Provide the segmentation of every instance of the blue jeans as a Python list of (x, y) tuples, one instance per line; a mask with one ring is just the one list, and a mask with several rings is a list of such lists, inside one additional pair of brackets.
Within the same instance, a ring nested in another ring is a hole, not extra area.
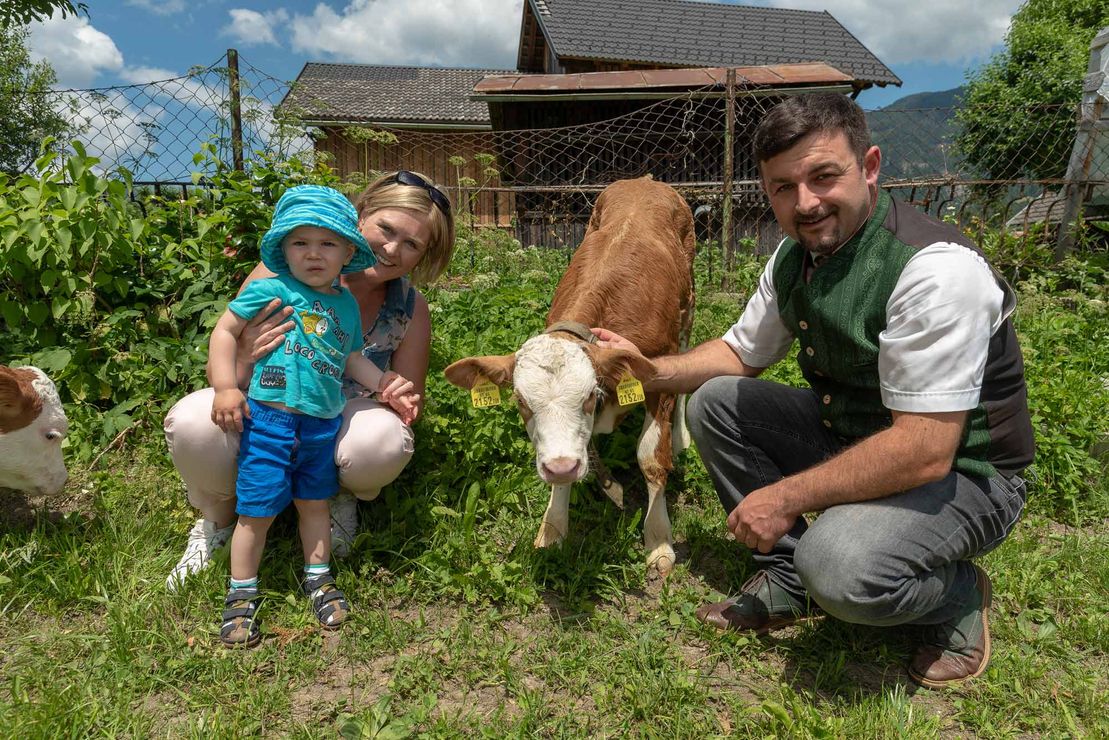
[[(769, 553), (752, 552), (757, 565), (772, 572), (777, 582), (798, 596), (806, 594), (831, 616), (848, 622), (879, 626), (940, 623), (955, 615), (974, 590), (975, 574), (969, 559), (993, 549), (1005, 539), (1019, 518), (1025, 502), (1025, 483), (1020, 477), (983, 479), (952, 471), (942, 480), (871, 501), (834, 506), (814, 518), (801, 517)], [(814, 392), (752, 378), (720, 377), (705, 383), (690, 399), (687, 409), (688, 426), (726, 512), (731, 513), (747, 493), (806, 469), (837, 453), (848, 443), (829, 432), (822, 424)]]

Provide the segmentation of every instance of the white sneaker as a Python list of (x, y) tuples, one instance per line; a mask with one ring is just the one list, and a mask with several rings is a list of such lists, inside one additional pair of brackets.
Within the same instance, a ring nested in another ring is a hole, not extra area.
[(340, 491), (330, 502), (331, 532), (331, 551), (334, 556), (341, 558), (349, 555), (351, 545), (357, 533), (357, 499), (350, 493), (346, 491)]
[(168, 591), (174, 592), (182, 584), (187, 576), (206, 567), (214, 551), (226, 545), (234, 529), (233, 524), (217, 530), (214, 521), (199, 518), (190, 531), (185, 550), (181, 558), (168, 577), (166, 583)]

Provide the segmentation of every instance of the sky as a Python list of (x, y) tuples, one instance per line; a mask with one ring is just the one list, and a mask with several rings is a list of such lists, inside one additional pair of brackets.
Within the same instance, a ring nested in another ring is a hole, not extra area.
[[(85, 88), (144, 82), (183, 75), (191, 66), (215, 63), (228, 48), (236, 48), (243, 60), (279, 79), (293, 80), (307, 60), (398, 65), (512, 69), (515, 65), (523, 0), (342, 0), (257, 2), (252, 0), (86, 0), (90, 17), (55, 17), (30, 27), (29, 46), (34, 57), (47, 59), (56, 70), (61, 88)], [(1021, 0), (824, 0), (748, 0), (745, 4), (829, 12), (905, 82), (902, 86), (864, 91), (858, 100), (865, 109), (879, 108), (909, 93), (950, 89), (963, 83), (966, 75), (1000, 49), (1011, 17)]]

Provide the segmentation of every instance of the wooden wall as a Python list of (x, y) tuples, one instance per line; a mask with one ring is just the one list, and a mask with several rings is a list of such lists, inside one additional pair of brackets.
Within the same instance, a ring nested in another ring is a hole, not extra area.
[[(314, 144), (318, 152), (325, 152), (333, 158), (330, 163), (343, 178), (355, 173), (374, 173), (406, 169), (424, 174), (447, 192), (456, 211), (456, 221), (469, 225), (471, 217), (474, 225), (508, 227), (515, 209), (514, 194), (490, 190), (501, 186), (500, 175), (485, 172), (485, 167), (475, 158), (475, 154), (495, 154), (489, 132), (464, 132), (450, 133), (395, 129), (388, 131), (397, 138), (394, 144), (375, 141), (361, 141), (345, 127), (323, 128), (325, 135)], [(459, 185), (466, 177), (476, 181), (477, 186)], [(450, 160), (461, 157), (463, 162), (457, 165)]]

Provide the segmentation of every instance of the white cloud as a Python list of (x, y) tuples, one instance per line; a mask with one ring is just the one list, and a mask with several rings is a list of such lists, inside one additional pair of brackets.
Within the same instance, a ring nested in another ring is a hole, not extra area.
[(874, 54), (888, 65), (922, 62), (934, 64), (963, 64), (986, 57), (1003, 41), (1013, 14), (1025, 0), (933, 0), (929, 2), (897, 0), (824, 0), (818, 5), (809, 0), (770, 0), (759, 4), (802, 10), (825, 9)]
[(29, 27), (28, 48), (33, 59), (48, 61), (56, 72), (59, 88), (75, 88), (88, 87), (101, 72), (119, 70), (123, 64), (123, 56), (110, 37), (92, 26), (85, 16), (70, 15), (63, 20), (57, 11), (52, 17), (44, 21), (31, 23)]
[(158, 144), (150, 138), (152, 127), (157, 126), (161, 111), (155, 107), (140, 108), (121, 100), (74, 100), (72, 110), (66, 100), (58, 100), (58, 107), (78, 131), (76, 138), (82, 141), (90, 155), (98, 157), (101, 161), (97, 168), (98, 172), (108, 172), (121, 165), (141, 174), (143, 163), (156, 156)]
[(148, 67), (125, 67), (119, 71), (119, 77), (131, 84), (142, 84), (175, 78), (181, 76), (179, 73), (164, 68)]
[(189, 77), (163, 68), (147, 67), (126, 67), (118, 73), (121, 78), (133, 84), (162, 83), (148, 89), (147, 94), (151, 97), (170, 98), (190, 107), (197, 108), (205, 108), (220, 111), (225, 107), (227, 92), (221, 81), (215, 86), (206, 84), (198, 77)]
[(286, 24), (290, 18), (286, 10), (280, 9), (264, 13), (247, 9), (230, 9), (231, 22), (221, 30), (221, 35), (231, 37), (235, 42), (246, 46), (266, 44), (277, 44), (278, 40), (275, 34), (275, 28)]
[(181, 12), (186, 9), (186, 4), (185, 0), (127, 0), (128, 5), (140, 7), (159, 15), (169, 15)]
[(295, 15), (290, 22), (293, 50), (312, 57), (362, 63), (428, 66), (478, 67), (509, 69), (515, 66), (523, 0), (366, 0), (353, 0), (338, 13), (326, 2), (319, 2), (311, 15)]

